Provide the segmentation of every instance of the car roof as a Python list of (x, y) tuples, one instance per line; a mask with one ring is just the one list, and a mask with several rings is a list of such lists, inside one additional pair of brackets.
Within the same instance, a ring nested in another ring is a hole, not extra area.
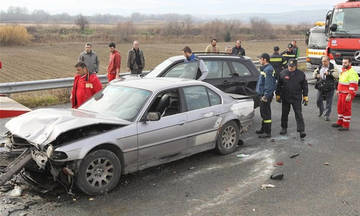
[[(251, 58), (247, 56), (239, 57), (240, 56), (226, 55), (218, 55), (215, 53), (213, 54), (194, 54), (198, 57), (202, 59), (203, 58), (211, 58), (228, 59), (238, 59), (247, 60), (251, 60)], [(173, 62), (181, 60), (183, 60), (186, 58), (182, 55), (177, 55), (179, 56), (174, 56), (167, 59)]]
[(154, 92), (159, 91), (165, 89), (175, 88), (184, 86), (193, 85), (203, 85), (207, 86), (207, 84), (203, 82), (195, 80), (190, 79), (178, 78), (166, 78), (162, 77), (156, 78), (148, 78), (144, 77), (146, 78), (139, 79), (120, 81), (115, 80), (110, 84), (112, 85), (119, 86), (123, 86), (136, 88), (140, 88), (146, 90), (148, 90)]

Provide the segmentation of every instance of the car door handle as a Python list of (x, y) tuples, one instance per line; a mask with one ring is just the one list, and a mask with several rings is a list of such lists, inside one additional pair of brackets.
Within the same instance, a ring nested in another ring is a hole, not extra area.
[(204, 113), (203, 116), (207, 118), (214, 116), (214, 112), (210, 112), (208, 113)]
[(185, 121), (180, 121), (176, 124), (179, 126), (183, 126), (185, 123)]
[(230, 83), (229, 81), (225, 80), (224, 79), (223, 84), (225, 84), (226, 85)]

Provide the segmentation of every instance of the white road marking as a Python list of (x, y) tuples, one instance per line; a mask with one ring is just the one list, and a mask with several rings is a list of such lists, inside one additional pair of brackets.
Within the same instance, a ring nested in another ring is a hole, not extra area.
[[(275, 169), (273, 165), (275, 161), (273, 157), (274, 152), (271, 150), (266, 150), (259, 152), (252, 155), (247, 158), (245, 158), (238, 162), (224, 164), (223, 168), (234, 166), (249, 160), (260, 159), (260, 160), (253, 168), (253, 169), (245, 179), (217, 196), (213, 198), (208, 200), (204, 200), (194, 199), (188, 202), (198, 203), (194, 208), (189, 209), (186, 215), (189, 216), (206, 215), (206, 211), (211, 211), (211, 209), (217, 206), (221, 205), (241, 199), (258, 190), (260, 186), (267, 180), (273, 171)], [(196, 175), (204, 173), (209, 171), (210, 167), (202, 171), (197, 171)], [(193, 177), (194, 173), (191, 177)]]

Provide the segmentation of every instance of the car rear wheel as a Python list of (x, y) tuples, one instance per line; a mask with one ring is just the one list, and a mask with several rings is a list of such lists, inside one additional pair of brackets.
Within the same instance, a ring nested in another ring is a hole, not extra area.
[(219, 134), (217, 141), (216, 148), (218, 152), (219, 153), (223, 155), (228, 154), (234, 152), (236, 148), (239, 141), (239, 128), (237, 124), (233, 121), (230, 121), (223, 125)]
[(112, 190), (118, 183), (120, 179), (121, 173), (121, 163), (118, 157), (112, 152), (108, 150), (97, 150), (87, 155), (81, 162), (78, 174), (77, 173), (76, 183), (79, 189), (80, 189), (85, 193), (89, 195), (95, 195), (104, 193)]

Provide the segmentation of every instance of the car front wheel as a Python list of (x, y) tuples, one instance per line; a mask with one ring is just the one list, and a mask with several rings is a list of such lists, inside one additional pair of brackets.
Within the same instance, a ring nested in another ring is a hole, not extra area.
[(230, 121), (223, 125), (220, 132), (218, 136), (216, 147), (217, 151), (221, 154), (223, 155), (228, 154), (234, 152), (236, 148), (239, 141), (239, 128), (237, 124), (233, 121)]
[(78, 175), (77, 173), (76, 183), (79, 189), (80, 189), (85, 193), (89, 195), (93, 195), (102, 194), (106, 192), (111, 191), (118, 183), (120, 179), (121, 173), (121, 163), (118, 157), (112, 152), (108, 150), (96, 150), (96, 151), (89, 153), (82, 161), (80, 165)]

